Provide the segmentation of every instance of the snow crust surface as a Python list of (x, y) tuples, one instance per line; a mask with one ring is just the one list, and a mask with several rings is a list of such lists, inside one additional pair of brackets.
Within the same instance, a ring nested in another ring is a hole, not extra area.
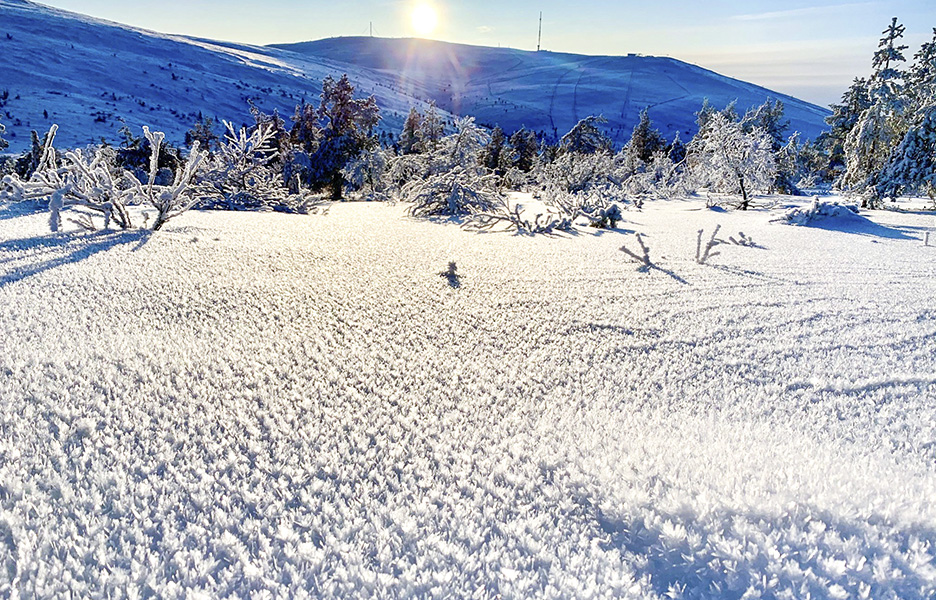
[[(667, 202), (626, 213), (619, 230), (550, 237), (470, 233), (450, 223), (409, 219), (403, 205), (336, 204), (326, 216), (190, 212), (157, 232), (47, 233), (46, 214), (0, 214), (0, 597), (477, 598), (930, 598), (936, 593), (936, 250), (920, 241), (933, 216), (876, 211), (860, 229), (795, 227), (770, 222), (781, 212), (716, 213), (691, 202)], [(702, 266), (694, 261), (696, 231), (721, 224), (723, 238), (744, 231), (756, 247), (720, 246), (721, 254)], [(637, 248), (633, 231), (642, 233), (655, 268), (640, 272), (619, 247)], [(454, 260), (458, 276), (440, 276)]]

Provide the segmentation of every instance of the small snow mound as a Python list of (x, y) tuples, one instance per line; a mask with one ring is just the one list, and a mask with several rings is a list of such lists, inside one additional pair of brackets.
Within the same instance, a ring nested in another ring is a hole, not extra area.
[(787, 211), (781, 220), (791, 225), (808, 225), (813, 222), (826, 219), (833, 219), (852, 220), (857, 218), (861, 219), (857, 205), (840, 203), (836, 201), (821, 201), (816, 196), (809, 208), (795, 208)]

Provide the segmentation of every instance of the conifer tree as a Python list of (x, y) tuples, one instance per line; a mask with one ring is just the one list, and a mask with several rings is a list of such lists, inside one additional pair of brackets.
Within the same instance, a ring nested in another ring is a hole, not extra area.
[(418, 152), (424, 153), (434, 151), (443, 137), (444, 133), (444, 126), (440, 115), (434, 101), (430, 101), (427, 109), (425, 113), (422, 117), (422, 122), (417, 134), (418, 142), (416, 146)]
[(791, 122), (784, 118), (784, 103), (778, 99), (774, 101), (768, 98), (764, 103), (747, 111), (742, 121), (742, 126), (745, 131), (749, 132), (758, 127), (770, 136), (774, 153), (778, 151), (787, 143), (787, 133)]
[(495, 126), (491, 133), (490, 140), (482, 149), (480, 153), (480, 164), (499, 177), (503, 177), (510, 166), (512, 152), (510, 148), (507, 144), (507, 139), (503, 131), (499, 126)]
[(519, 170), (526, 173), (532, 171), (538, 152), (539, 146), (535, 132), (522, 128), (510, 136), (509, 143), (513, 152), (514, 166)]
[(313, 189), (327, 188), (333, 200), (341, 199), (345, 180), (343, 170), (349, 162), (378, 145), (373, 132), (380, 120), (379, 111), (374, 96), (360, 100), (354, 98), (354, 89), (345, 73), (338, 81), (329, 76), (323, 80), (320, 105), (316, 108), (303, 102), (297, 108), (291, 135), (293, 142), (306, 156), (297, 170), (299, 175)]
[(839, 177), (844, 171), (846, 160), (844, 147), (847, 137), (857, 123), (863, 112), (871, 106), (870, 88), (868, 80), (863, 78), (855, 78), (848, 90), (843, 94), (841, 104), (834, 104), (830, 106), (833, 114), (825, 119), (826, 124), (830, 126), (830, 130), (819, 136), (823, 146), (829, 157), (828, 169), (832, 178)]
[(870, 92), (871, 106), (862, 112), (845, 140), (844, 148), (846, 169), (842, 177), (842, 184), (848, 189), (862, 194), (862, 207), (869, 208), (876, 206), (880, 199), (881, 182), (877, 180), (885, 166), (891, 152), (899, 142), (905, 131), (903, 86), (902, 82), (903, 74), (895, 65), (905, 61), (903, 53), (907, 46), (899, 44), (905, 29), (894, 17), (888, 28), (883, 31), (878, 50), (874, 55), (872, 63), (874, 71), (870, 81)]
[(624, 166), (626, 171), (631, 174), (635, 172), (643, 165), (649, 163), (654, 155), (664, 149), (666, 144), (664, 139), (658, 130), (652, 128), (647, 108), (641, 111), (638, 124), (634, 128), (630, 139), (625, 149), (624, 156)]
[(422, 117), (415, 107), (411, 109), (405, 122), (399, 140), (400, 153), (405, 155), (418, 152), (419, 133), (422, 125)]
[(686, 145), (681, 140), (680, 133), (677, 131), (673, 140), (667, 148), (667, 153), (672, 163), (677, 165), (685, 160), (687, 153)]
[(561, 138), (559, 146), (561, 151), (574, 154), (593, 154), (599, 152), (608, 152), (612, 144), (611, 139), (599, 129), (598, 124), (607, 123), (606, 119), (600, 116), (589, 116), (579, 122), (565, 135)]
[(221, 141), (218, 135), (215, 131), (215, 121), (210, 117), (203, 116), (199, 112), (199, 118), (190, 130), (185, 133), (184, 142), (186, 147), (191, 148), (197, 140), (201, 149), (208, 152), (209, 158), (213, 157), (214, 153), (220, 146)]

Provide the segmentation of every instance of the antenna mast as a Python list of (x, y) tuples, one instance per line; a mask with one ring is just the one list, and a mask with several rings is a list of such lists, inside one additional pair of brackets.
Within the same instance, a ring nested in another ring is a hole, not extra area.
[(537, 52), (540, 52), (541, 47), (542, 29), (542, 11), (540, 11), (539, 20), (539, 27), (537, 47)]

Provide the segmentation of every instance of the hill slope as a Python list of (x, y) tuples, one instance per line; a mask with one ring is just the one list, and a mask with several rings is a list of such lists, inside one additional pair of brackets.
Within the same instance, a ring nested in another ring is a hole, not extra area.
[(361, 95), (376, 94), (387, 131), (398, 132), (409, 109), (431, 99), (451, 113), (475, 115), (482, 124), (513, 130), (522, 126), (560, 136), (582, 117), (602, 113), (617, 145), (625, 143), (641, 109), (648, 107), (656, 125), (669, 136), (678, 130), (686, 137), (694, 130), (694, 115), (706, 97), (719, 107), (737, 98), (741, 110), (772, 97), (783, 98), (793, 128), (812, 138), (823, 128), (824, 109), (669, 58), (633, 56), (599, 57), (468, 46), (412, 39), (338, 38), (298, 44), (262, 47), (156, 33), (66, 12), (23, 0), (0, 0), (0, 56), (0, 92), (9, 91), (9, 98), (0, 102), (13, 152), (27, 147), (30, 129), (44, 131), (54, 122), (60, 123), (59, 145), (87, 144), (104, 138), (114, 141), (123, 119), (137, 132), (144, 123), (164, 131), (177, 143), (202, 113), (239, 124), (249, 120), (248, 101), (270, 113), (274, 108), (289, 117), (300, 100), (314, 101), (320, 93), (323, 77), (347, 73)]
[[(139, 126), (149, 124), (179, 141), (201, 113), (238, 123), (249, 121), (249, 99), (268, 113), (275, 109), (289, 117), (300, 100), (315, 101), (321, 92), (321, 80), (328, 75), (341, 75), (348, 67), (319, 58), (302, 56), (278, 49), (225, 43), (151, 32), (62, 11), (22, 0), (0, 0), (0, 93), (8, 89), (10, 97), (1, 108), (13, 151), (27, 146), (30, 129), (45, 131), (53, 123), (60, 123), (59, 145), (87, 144), (103, 138), (115, 139), (123, 117), (139, 136)], [(373, 79), (365, 69), (348, 73), (361, 95), (376, 94), (388, 128), (397, 131), (414, 100), (389, 90), (394, 79), (379, 74)]]
[(424, 40), (350, 37), (274, 46), (312, 57), (366, 68), (398, 76), (398, 90), (414, 97), (435, 99), (439, 106), (453, 113), (474, 115), (483, 125), (499, 125), (509, 132), (521, 126), (562, 136), (580, 119), (596, 113), (605, 116), (616, 144), (626, 143), (642, 109), (647, 108), (656, 126), (669, 136), (679, 130), (686, 138), (695, 131), (694, 115), (707, 97), (719, 109), (736, 99), (741, 112), (772, 97), (783, 100), (792, 129), (812, 138), (825, 128), (823, 120), (829, 111), (814, 105), (671, 58), (644, 56), (592, 56), (471, 46)]

